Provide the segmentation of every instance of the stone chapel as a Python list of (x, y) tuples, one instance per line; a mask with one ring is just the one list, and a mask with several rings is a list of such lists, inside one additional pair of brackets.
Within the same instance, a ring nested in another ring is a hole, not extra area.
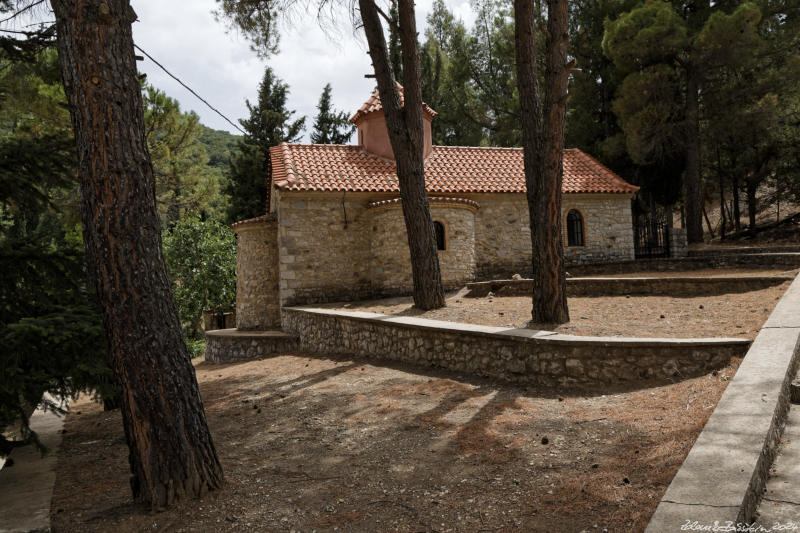
[[(233, 224), (239, 240), (237, 267), (237, 328), (242, 329), (267, 329), (280, 325), (280, 306), (366, 298), (411, 293), (410, 260), (391, 146), (377, 90), (350, 119), (357, 127), (357, 145), (282, 144), (271, 149), (272, 174), (266, 215)], [(435, 146), (431, 141), (431, 124), (437, 112), (423, 105), (425, 176), (437, 237), (438, 252), (445, 289), (459, 288), (474, 280), (530, 275), (530, 233), (521, 148)], [(639, 190), (579, 149), (564, 150), (562, 218), (566, 264), (633, 260), (635, 252), (630, 198)]]

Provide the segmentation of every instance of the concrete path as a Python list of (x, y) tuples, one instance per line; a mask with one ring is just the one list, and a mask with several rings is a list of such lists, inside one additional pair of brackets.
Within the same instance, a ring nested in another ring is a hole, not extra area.
[(61, 442), (61, 431), (65, 418), (56, 414), (51, 410), (45, 411), (39, 407), (31, 417), (30, 425), (50, 452), (43, 457), (33, 445), (17, 448), (12, 452), (13, 466), (4, 466), (0, 472), (0, 533), (37, 532), (50, 532), (50, 508), (55, 479), (57, 452)]
[(800, 405), (792, 405), (789, 412), (784, 431), (782, 444), (772, 468), (766, 484), (766, 491), (759, 506), (757, 523), (766, 528), (772, 528), (776, 525), (788, 526), (790, 522), (800, 527)]
[[(800, 361), (800, 276), (798, 276), (778, 303), (751, 346), (733, 379), (726, 389), (695, 443), (669, 486), (648, 526), (647, 533), (668, 533), (694, 529), (692, 523), (697, 522), (698, 531), (711, 531), (715, 521), (721, 524), (749, 523), (755, 520), (761, 499), (766, 493), (766, 482), (780, 444), (781, 432), (789, 412), (795, 417), (800, 413), (800, 404), (789, 408), (790, 384)], [(783, 479), (791, 479), (797, 486), (800, 475), (787, 471)], [(796, 456), (783, 462), (796, 467)], [(800, 437), (794, 441), (800, 455)], [(786, 501), (799, 501), (788, 496)], [(800, 421), (794, 424), (800, 430)]]

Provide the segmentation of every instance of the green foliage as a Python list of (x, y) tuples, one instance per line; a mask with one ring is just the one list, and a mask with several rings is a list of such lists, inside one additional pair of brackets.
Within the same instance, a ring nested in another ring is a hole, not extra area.
[(797, 157), (798, 127), (800, 123), (800, 54), (798, 48), (797, 13), (800, 7), (797, 2), (788, 2), (782, 5), (766, 4), (761, 8), (755, 3), (744, 3), (729, 13), (713, 13), (697, 39), (710, 66), (703, 89), (713, 96), (704, 100), (707, 119), (704, 123), (704, 136), (711, 150), (706, 164), (718, 180), (730, 182), (728, 188), (741, 187), (746, 191), (751, 224), (755, 223), (755, 215), (761, 206), (756, 197), (756, 189), (769, 182), (778, 193), (793, 196), (800, 183), (800, 162)]
[[(75, 157), (69, 115), (66, 109), (57, 57), (54, 49), (35, 50), (36, 42), (20, 43), (21, 53), (0, 52), (3, 67), (0, 71), (0, 268), (5, 273), (0, 278), (0, 379), (0, 427), (6, 428), (17, 421), (23, 440), (38, 441), (28, 426), (27, 414), (40, 402), (43, 392), (50, 391), (57, 403), (84, 390), (94, 391), (100, 398), (112, 400), (117, 396), (115, 381), (107, 362), (106, 343), (100, 312), (87, 276), (77, 212), (78, 184), (75, 179)], [(0, 437), (0, 453), (7, 452), (8, 442)]]
[(321, 144), (346, 144), (349, 140), (355, 130), (355, 126), (350, 123), (346, 113), (337, 111), (332, 109), (331, 98), (332, 88), (328, 82), (324, 88), (317, 107), (318, 111), (310, 137), (312, 143)]
[[(658, 201), (668, 204), (679, 199), (684, 159), (690, 144), (686, 87), (690, 78), (699, 88), (701, 152), (704, 156), (702, 174), (716, 178), (706, 190), (726, 181), (737, 193), (744, 185), (750, 195), (749, 201), (755, 202), (755, 188), (771, 178), (786, 183), (796, 182), (792, 149), (784, 140), (794, 138), (800, 72), (793, 68), (798, 56), (798, 15), (800, 4), (795, 0), (778, 3), (731, 2), (699, 4), (676, 2), (656, 2), (651, 0), (642, 4), (626, 5), (622, 11), (607, 13), (602, 48), (614, 66), (601, 75), (602, 83), (613, 90), (615, 97), (612, 108), (617, 119), (616, 126), (592, 133), (584, 127), (581, 142), (588, 144), (592, 138), (606, 160), (627, 156), (634, 165), (630, 169), (647, 194), (653, 194)], [(609, 1), (608, 5), (620, 7), (621, 3)], [(578, 93), (577, 105), (584, 106)], [(569, 128), (582, 128), (569, 122)], [(572, 111), (570, 118), (581, 113)]]
[(638, 168), (634, 182), (644, 187), (645, 194), (651, 194), (654, 200), (664, 205), (671, 205), (680, 199), (687, 140), (685, 81), (686, 75), (685, 60), (690, 51), (688, 21), (677, 14), (670, 3), (651, 1), (635, 7), (629, 12), (623, 13), (615, 20), (606, 20), (602, 49), (613, 62), (620, 80), (612, 107), (624, 135), (627, 156)]
[(204, 147), (209, 158), (208, 162), (208, 166), (216, 168), (226, 172), (229, 170), (229, 164), (231, 155), (234, 151), (237, 145), (237, 140), (241, 137), (232, 134), (224, 130), (216, 130), (206, 127), (201, 124), (201, 133), (198, 140)]
[[(106, 399), (116, 396), (113, 377), (107, 363), (106, 342), (99, 311), (87, 280), (81, 241), (76, 231), (65, 226), (69, 219), (58, 209), (57, 202), (74, 190), (74, 164), (68, 138), (51, 135), (34, 136), (21, 135), (0, 138), (0, 234), (0, 268), (5, 273), (0, 279), (0, 342), (4, 347), (0, 354), (0, 427), (6, 427), (18, 420), (23, 440), (37, 441), (28, 426), (27, 411), (38, 404), (43, 392), (48, 391), (60, 400), (90, 388)], [(0, 453), (7, 450), (7, 442), (0, 437)]]
[(427, 21), (429, 25), (421, 51), (423, 99), (439, 113), (432, 126), (434, 143), (448, 145), (485, 145), (516, 146), (521, 142), (521, 135), (514, 54), (514, 27), (508, 2), (486, 2), (478, 5), (478, 19), (471, 33), (447, 8), (442, 0), (436, 0)]
[(144, 98), (146, 138), (153, 165), (156, 183), (156, 198), (162, 222), (167, 225), (177, 222), (185, 212), (198, 211), (207, 216), (213, 216), (226, 206), (221, 193), (223, 171), (209, 165), (209, 159), (201, 139), (203, 128), (194, 112), (182, 113), (179, 103), (159, 90), (147, 85), (144, 89)]
[(570, 3), (570, 31), (569, 52), (575, 59), (580, 70), (571, 77), (566, 126), (566, 144), (570, 147), (576, 147), (592, 154), (629, 181), (634, 181), (638, 168), (628, 156), (624, 136), (612, 109), (612, 101), (623, 76), (618, 72), (614, 64), (603, 52), (604, 21), (613, 20), (637, 4), (638, 0), (576, 0)]
[(644, 166), (664, 161), (677, 153), (682, 153), (684, 142), (683, 109), (681, 92), (682, 88), (681, 80), (675, 70), (663, 64), (657, 64), (633, 73), (626, 77), (620, 87), (613, 103), (613, 108), (626, 134), (628, 152), (635, 163)]
[(263, 78), (260, 84), (257, 105), (246, 102), (250, 115), (249, 119), (243, 119), (239, 121), (246, 133), (238, 143), (238, 150), (231, 159), (231, 168), (228, 176), (229, 180), (225, 192), (230, 195), (231, 203), (227, 212), (228, 220), (232, 222), (263, 215), (268, 209), (267, 202), (271, 178), (271, 169), (269, 148), (284, 142), (297, 142), (305, 126), (305, 117), (293, 120), (295, 112), (287, 109), (288, 86), (276, 76), (270, 67), (266, 67)]
[(174, 297), (184, 326), (187, 338), (196, 339), (200, 337), (202, 312), (212, 309), (217, 310), (230, 308), (235, 301), (236, 279), (235, 275), (236, 255), (236, 237), (228, 226), (216, 221), (202, 219), (196, 214), (190, 213), (164, 232), (163, 242), (166, 265), (172, 284)]
[(259, 0), (215, 0), (219, 8), (213, 12), (217, 19), (227, 23), (229, 30), (240, 30), (251, 43), (251, 49), (262, 57), (266, 57), (277, 52), (279, 40), (278, 26), (279, 6), (275, 2)]
[(663, 63), (670, 63), (687, 49), (688, 43), (686, 21), (679, 17), (670, 4), (652, 0), (615, 20), (607, 23), (602, 46), (606, 54), (612, 59), (621, 73), (635, 72), (647, 66)]
[(7, 62), (4, 67), (0, 97), (2, 104), (0, 108), (0, 133), (4, 134), (21, 133), (71, 136), (71, 125), (69, 113), (64, 105), (66, 99), (61, 84), (61, 76), (57, 53), (53, 47), (40, 52), (35, 62)]
[[(35, 63), (38, 59), (41, 52), (55, 46), (56, 24), (49, 25), (41, 24), (38, 29), (31, 31), (23, 31), (10, 35), (0, 35), (0, 55), (6, 60), (14, 62)], [(13, 10), (17, 2), (3, 1), (0, 5), (0, 13), (6, 13)]]
[[(10, 55), (5, 44), (0, 42), (0, 183), (0, 266), (5, 274), (0, 279), (0, 341), (4, 347), (0, 354), (0, 427), (7, 428), (17, 421), (22, 439), (36, 441), (27, 424), (27, 416), (48, 390), (57, 403), (82, 391), (93, 391), (101, 400), (117, 401), (116, 382), (107, 362), (107, 345), (101, 316), (87, 272), (78, 217), (79, 195), (71, 124), (62, 88), (57, 55), (53, 48), (34, 53), (35, 42), (23, 43)], [(163, 216), (172, 206), (176, 220), (188, 209), (201, 209), (207, 216), (224, 206), (218, 191), (223, 169), (208, 166), (208, 158), (199, 139), (202, 129), (193, 113), (182, 113), (177, 102), (150, 88), (145, 96), (149, 123), (148, 136), (157, 174)], [(218, 143), (221, 158), (231, 141), (215, 131), (209, 142)], [(7, 453), (9, 443), (0, 437), (0, 454)], [(229, 266), (228, 285), (235, 278)]]
[(190, 357), (193, 359), (201, 357), (205, 355), (206, 342), (205, 338), (187, 338), (185, 340)]

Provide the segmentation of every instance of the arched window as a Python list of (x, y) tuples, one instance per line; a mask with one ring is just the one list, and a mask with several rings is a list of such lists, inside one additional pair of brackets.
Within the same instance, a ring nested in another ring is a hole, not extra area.
[(570, 210), (567, 217), (568, 246), (584, 246), (584, 234), (583, 219), (580, 213), (576, 210)]
[(446, 250), (446, 238), (444, 225), (438, 221), (434, 221), (435, 237), (436, 238), (437, 250)]

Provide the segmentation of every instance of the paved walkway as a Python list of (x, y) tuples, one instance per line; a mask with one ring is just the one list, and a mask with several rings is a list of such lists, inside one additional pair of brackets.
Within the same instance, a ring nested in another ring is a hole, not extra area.
[(791, 523), (800, 526), (800, 405), (792, 405), (789, 411), (783, 436), (783, 443), (780, 448), (766, 484), (766, 490), (758, 509), (759, 514), (758, 523), (766, 528), (773, 528), (776, 524), (785, 526)]
[(13, 466), (0, 469), (0, 533), (37, 532), (50, 531), (50, 507), (54, 484), (58, 449), (61, 442), (61, 431), (65, 418), (57, 415), (51, 410), (45, 411), (40, 408), (31, 416), (30, 425), (50, 452), (43, 457), (33, 445), (17, 448), (12, 452)]

